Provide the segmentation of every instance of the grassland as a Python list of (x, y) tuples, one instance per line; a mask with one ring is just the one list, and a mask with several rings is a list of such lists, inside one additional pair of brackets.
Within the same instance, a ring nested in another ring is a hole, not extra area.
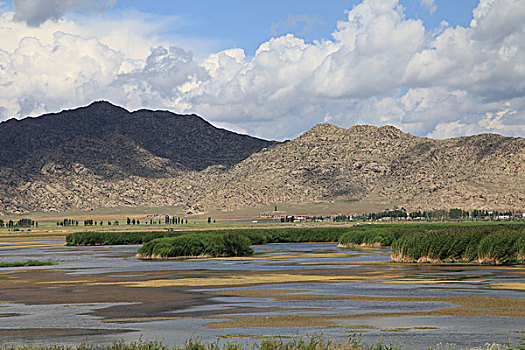
[[(30, 232), (23, 228), (18, 232), (5, 228), (0, 228), (0, 237), (27, 236), (64, 236), (70, 233), (89, 231), (126, 231), (130, 232), (137, 231), (164, 231), (168, 226), (163, 223), (150, 225), (149, 221), (152, 217), (158, 220), (167, 214), (171, 216), (180, 217), (188, 220), (188, 224), (171, 226), (176, 229), (191, 230), (210, 229), (214, 227), (225, 228), (253, 228), (271, 226), (294, 226), (293, 222), (282, 224), (273, 220), (258, 218), (260, 214), (274, 211), (274, 205), (253, 207), (230, 211), (214, 211), (188, 215), (182, 207), (178, 206), (152, 207), (124, 207), (104, 208), (89, 210), (72, 210), (64, 212), (34, 212), (26, 214), (11, 214), (0, 216), (5, 222), (9, 220), (31, 219), (38, 222), (38, 228), (32, 228)], [(288, 215), (307, 215), (311, 216), (322, 215), (326, 216), (339, 212), (345, 212), (362, 213), (379, 211), (386, 206), (390, 207), (396, 205), (379, 201), (364, 200), (359, 202), (351, 201), (341, 201), (304, 204), (278, 204), (279, 212)], [(76, 226), (60, 227), (55, 224), (67, 218), (81, 222), (87, 219), (91, 219), (105, 224), (90, 227)], [(141, 225), (125, 225), (127, 217), (141, 221)], [(207, 224), (207, 217), (211, 217), (217, 221), (216, 225)], [(119, 221), (120, 225), (107, 226), (108, 221)], [(317, 225), (317, 223), (310, 223), (309, 225)]]

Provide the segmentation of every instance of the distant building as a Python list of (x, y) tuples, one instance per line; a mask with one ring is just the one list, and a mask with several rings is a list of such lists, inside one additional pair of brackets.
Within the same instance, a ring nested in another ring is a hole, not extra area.
[(284, 217), (286, 217), (286, 212), (281, 211), (277, 211), (275, 212), (264, 212), (259, 214), (258, 218), (263, 219), (269, 219), (278, 220)]

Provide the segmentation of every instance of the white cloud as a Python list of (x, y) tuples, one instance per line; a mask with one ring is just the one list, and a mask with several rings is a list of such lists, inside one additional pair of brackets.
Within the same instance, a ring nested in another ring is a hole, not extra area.
[[(162, 25), (148, 17), (135, 15), (120, 21), (109, 18), (90, 18), (74, 22), (70, 20), (46, 21), (36, 28), (14, 20), (14, 13), (4, 13), (0, 18), (0, 117), (33, 115), (89, 103), (93, 100), (106, 99), (130, 108), (167, 108), (176, 112), (197, 113), (217, 124), (268, 138), (291, 138), (317, 123), (327, 121), (346, 127), (359, 123), (379, 125), (390, 124), (420, 135), (443, 137), (484, 132), (495, 132), (516, 136), (525, 134), (525, 22), (525, 2), (518, 0), (482, 0), (473, 13), (473, 20), (469, 27), (445, 27), (438, 33), (428, 33), (421, 21), (406, 18), (397, 0), (364, 0), (347, 13), (347, 19), (338, 23), (331, 40), (309, 43), (291, 34), (271, 39), (260, 46), (254, 57), (246, 57), (243, 50), (237, 48), (216, 53), (196, 60), (187, 48), (189, 41), (174, 46), (156, 36)], [(432, 9), (433, 1), (425, 1), (427, 8)]]
[(430, 14), (433, 14), (437, 9), (437, 5), (435, 4), (435, 0), (420, 0), (421, 3), (423, 7), (424, 7), (428, 10)]

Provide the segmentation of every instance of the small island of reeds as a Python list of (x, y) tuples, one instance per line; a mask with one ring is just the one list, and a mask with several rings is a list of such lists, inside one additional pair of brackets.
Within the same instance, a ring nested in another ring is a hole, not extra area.
[(402, 235), (392, 243), (392, 261), (399, 262), (407, 262), (456, 263), (471, 263), (500, 265), (525, 264), (525, 227), (521, 225), (493, 225), (484, 227), (453, 227)]
[(233, 257), (251, 255), (253, 252), (250, 239), (239, 233), (230, 233), (225, 234), (215, 233), (193, 234), (189, 234), (172, 237), (157, 238), (144, 244), (137, 253), (137, 257), (143, 259), (161, 259), (187, 257)]

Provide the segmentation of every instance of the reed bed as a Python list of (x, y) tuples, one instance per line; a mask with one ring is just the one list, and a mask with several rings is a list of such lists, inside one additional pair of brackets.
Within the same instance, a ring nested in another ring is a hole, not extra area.
[(392, 246), (392, 260), (396, 262), (469, 263), (508, 265), (525, 263), (525, 225), (508, 223), (502, 224), (422, 223), (420, 224), (376, 224), (339, 227), (246, 229), (207, 230), (203, 231), (153, 232), (87, 232), (70, 234), (66, 238), (67, 245), (109, 245), (144, 244), (138, 253), (139, 257), (154, 257), (161, 258), (207, 256), (213, 257), (224, 256), (245, 256), (252, 254), (251, 245), (278, 243), (327, 242), (338, 242), (341, 247), (369, 247)]
[(458, 227), (412, 233), (403, 235), (392, 243), (392, 260), (398, 262), (425, 262), (440, 263), (444, 262), (489, 264), (504, 265), (525, 263), (525, 227), (513, 225), (494, 225), (483, 227)]
[(245, 256), (253, 254), (253, 250), (250, 246), (251, 242), (247, 237), (239, 233), (227, 233), (225, 234), (213, 233), (189, 234), (172, 237), (158, 238), (144, 244), (138, 251), (137, 257), (145, 259), (157, 259), (181, 257), (230, 257)]
[(280, 228), (258, 229), (235, 229), (213, 230), (193, 230), (170, 232), (147, 231), (141, 232), (85, 232), (73, 233), (66, 236), (66, 243), (69, 245), (88, 246), (95, 245), (128, 245), (143, 244), (158, 238), (174, 237), (190, 235), (225, 234), (241, 234), (250, 239), (251, 243), (256, 245), (274, 243), (327, 242), (337, 242), (341, 234), (348, 231), (349, 227), (320, 227), (316, 228)]

